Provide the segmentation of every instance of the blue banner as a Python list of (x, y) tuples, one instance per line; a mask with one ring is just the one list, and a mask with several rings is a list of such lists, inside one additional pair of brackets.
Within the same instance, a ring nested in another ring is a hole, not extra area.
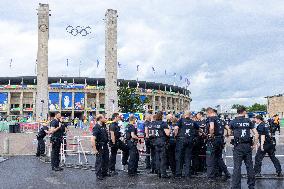
[(0, 111), (4, 111), (7, 110), (8, 100), (8, 93), (0, 93)]
[(81, 92), (79, 93), (80, 92), (76, 93), (75, 94), (75, 100), (74, 104), (75, 102), (75, 108), (73, 109), (78, 110), (84, 110), (85, 96), (85, 94)]
[(59, 93), (57, 92), (49, 92), (49, 110), (51, 111), (55, 111), (59, 110)]
[(70, 92), (64, 92), (66, 93), (62, 93), (62, 99), (61, 106), (62, 104), (62, 109), (67, 110), (71, 110), (73, 105), (72, 100), (72, 93)]

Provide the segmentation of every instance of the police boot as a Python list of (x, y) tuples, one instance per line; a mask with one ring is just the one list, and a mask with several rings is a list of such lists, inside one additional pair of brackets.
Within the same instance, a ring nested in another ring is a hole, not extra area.
[(280, 172), (278, 172), (277, 175), (277, 177), (283, 177), (283, 174)]

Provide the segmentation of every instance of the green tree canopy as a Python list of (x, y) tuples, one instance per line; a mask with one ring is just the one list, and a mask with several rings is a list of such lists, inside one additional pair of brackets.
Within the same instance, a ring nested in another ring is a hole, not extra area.
[(149, 103), (149, 99), (147, 97), (143, 102), (141, 99), (139, 94), (137, 94), (137, 89), (128, 87), (126, 84), (123, 84), (120, 88), (119, 86), (118, 95), (119, 99), (118, 101), (118, 105), (121, 109), (121, 111), (125, 113), (129, 112), (133, 113), (138, 112), (143, 112), (145, 111), (143, 107), (146, 103)]
[(232, 109), (238, 109), (240, 107), (244, 107), (246, 108), (248, 112), (262, 111), (266, 111), (267, 110), (267, 106), (264, 104), (260, 104), (256, 103), (251, 106), (247, 106), (247, 107), (243, 105), (238, 104), (234, 104), (232, 107)]

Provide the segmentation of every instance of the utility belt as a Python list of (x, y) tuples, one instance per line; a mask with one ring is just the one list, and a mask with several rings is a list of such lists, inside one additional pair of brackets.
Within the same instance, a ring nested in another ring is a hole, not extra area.
[(242, 138), (237, 138), (231, 139), (231, 142), (230, 143), (235, 146), (236, 146), (240, 144), (250, 144), (252, 147), (253, 143), (253, 137), (251, 137), (247, 140), (241, 139)]

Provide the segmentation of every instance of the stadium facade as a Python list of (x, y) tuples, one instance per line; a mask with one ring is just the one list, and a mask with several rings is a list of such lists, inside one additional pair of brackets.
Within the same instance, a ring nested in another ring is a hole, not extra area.
[[(68, 77), (48, 77), (48, 84), (49, 100), (48, 105), (49, 113), (57, 111), (61, 112), (62, 114), (71, 118), (93, 115), (101, 113), (105, 113), (105, 78), (88, 78), (82, 77), (78, 78)], [(19, 115), (35, 117), (36, 112), (35, 107), (36, 101), (37, 85), (36, 76), (28, 76), (24, 77), (4, 77), (0, 78), (0, 116), (6, 116)], [(131, 80), (118, 80), (118, 85), (124, 83), (133, 88), (137, 88), (142, 101), (146, 96), (151, 102), (145, 105), (145, 110), (172, 112), (181, 112), (185, 110), (189, 110), (191, 99), (189, 90), (176, 86), (159, 83), (140, 81), (137, 86), (137, 81)]]

